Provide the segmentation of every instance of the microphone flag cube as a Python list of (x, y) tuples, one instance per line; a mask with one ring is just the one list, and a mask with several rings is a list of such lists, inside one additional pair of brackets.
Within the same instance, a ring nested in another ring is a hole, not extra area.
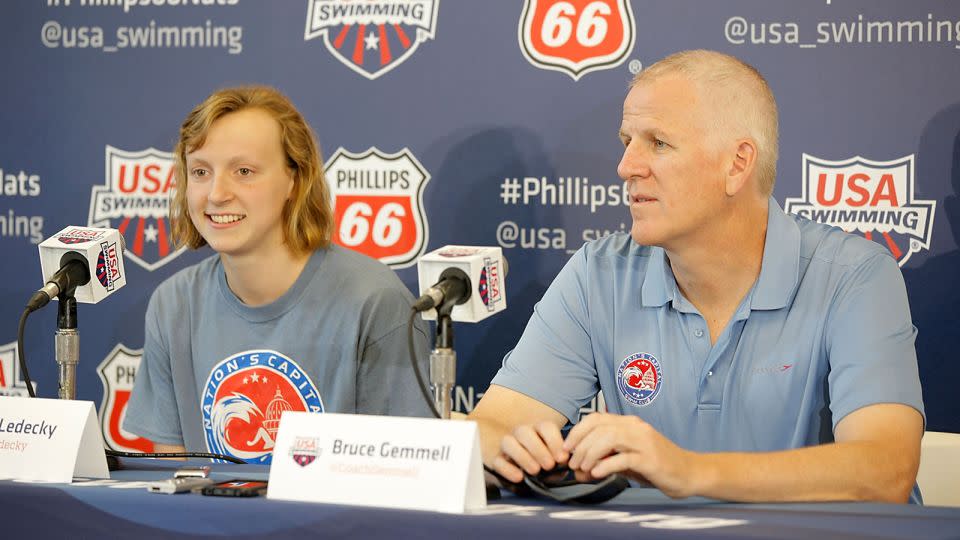
[(65, 264), (64, 256), (71, 253), (73, 258), (85, 260), (90, 276), (90, 282), (76, 288), (75, 297), (79, 303), (96, 303), (108, 296), (126, 284), (126, 276), (122, 257), (123, 239), (117, 229), (68, 226), (62, 230), (43, 241), (39, 246), (42, 276), (45, 283)]
[[(453, 267), (461, 269), (469, 276), (471, 284), (471, 295), (466, 303), (455, 306), (451, 313), (452, 320), (463, 322), (478, 322), (506, 308), (505, 276), (506, 272), (505, 261), (500, 247), (486, 247), (447, 245), (424, 255), (418, 261), (419, 286), (421, 294), (439, 281), (441, 273), (446, 269)], [(422, 313), (425, 320), (436, 320), (437, 314), (435, 308)]]

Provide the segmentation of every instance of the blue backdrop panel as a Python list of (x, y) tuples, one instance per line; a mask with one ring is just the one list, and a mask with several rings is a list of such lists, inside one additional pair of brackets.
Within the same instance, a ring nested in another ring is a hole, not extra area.
[[(522, 331), (534, 305), (571, 253), (586, 241), (630, 226), (616, 169), (622, 147), (617, 136), (622, 100), (633, 72), (682, 48), (709, 48), (734, 54), (757, 67), (769, 80), (781, 109), (781, 142), (775, 198), (792, 211), (836, 224), (885, 245), (901, 263), (919, 336), (917, 344), (929, 429), (960, 432), (960, 362), (960, 282), (960, 202), (960, 5), (944, 0), (527, 0), (523, 2), (459, 2), (447, 0), (282, 0), (17, 0), (0, 6), (0, 70), (3, 74), (0, 158), (0, 394), (25, 392), (15, 360), (16, 323), (27, 296), (41, 284), (36, 243), (70, 224), (120, 227), (127, 239), (127, 287), (100, 304), (80, 306), (81, 356), (78, 397), (100, 403), (105, 437), (112, 446), (145, 449), (150, 445), (117, 428), (139, 360), (145, 307), (154, 286), (175, 272), (208, 256), (210, 251), (177, 251), (166, 242), (171, 153), (179, 124), (189, 110), (215, 88), (244, 83), (273, 84), (291, 97), (317, 132), (325, 159), (339, 155), (337, 166), (346, 176), (330, 179), (340, 220), (336, 240), (390, 261), (409, 288), (416, 289), (415, 256), (446, 244), (501, 245), (509, 260), (508, 311), (478, 324), (458, 326), (458, 409), (469, 411)], [(40, 396), (57, 395), (53, 342), (55, 309), (34, 314), (26, 331), (26, 350)], [(397, 195), (368, 180), (393, 171), (405, 171), (420, 183)]]

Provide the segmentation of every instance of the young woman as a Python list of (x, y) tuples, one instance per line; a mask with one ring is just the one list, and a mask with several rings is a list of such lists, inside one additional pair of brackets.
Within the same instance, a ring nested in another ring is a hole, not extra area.
[[(311, 129), (286, 97), (269, 87), (240, 87), (216, 91), (192, 111), (183, 123), (175, 150), (177, 185), (170, 211), (174, 242), (194, 248), (209, 245), (217, 254), (166, 279), (154, 292), (147, 308), (144, 351), (123, 428), (156, 442), (157, 451), (207, 451), (229, 455), (255, 463), (269, 463), (281, 413), (286, 410), (326, 412), (429, 416), (429, 408), (417, 387), (407, 351), (406, 324), (413, 296), (391, 270), (375, 260), (330, 243), (332, 215), (320, 154)], [(428, 348), (426, 325), (418, 319), (415, 335), (418, 358), (424, 367)]]

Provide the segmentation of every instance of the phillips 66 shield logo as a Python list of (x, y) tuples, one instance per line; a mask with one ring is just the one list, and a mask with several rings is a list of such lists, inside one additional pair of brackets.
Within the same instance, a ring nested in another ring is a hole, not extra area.
[(115, 228), (125, 237), (126, 248), (125, 257), (149, 271), (159, 268), (183, 253), (185, 248), (174, 250), (169, 242), (169, 228), (168, 219), (171, 191), (174, 186), (174, 162), (172, 153), (160, 151), (152, 148), (132, 152), (122, 150), (106, 145), (105, 185), (93, 186), (88, 221), (89, 226)]
[(332, 192), (335, 221), (334, 242), (377, 259), (393, 268), (403, 268), (414, 264), (427, 245), (428, 229), (422, 202), (423, 190), (431, 176), (407, 148), (393, 154), (386, 154), (373, 147), (360, 154), (354, 154), (340, 147), (325, 165), (326, 178)]
[(801, 198), (787, 198), (785, 208), (787, 212), (819, 222), (837, 226), (849, 232), (857, 231), (867, 238), (884, 244), (902, 267), (914, 252), (929, 248), (936, 201), (914, 199), (914, 155), (910, 155), (890, 161), (873, 161), (858, 156), (840, 161), (828, 161), (803, 153), (803, 193)]
[(565, 72), (575, 80), (592, 71), (612, 68), (622, 63), (633, 48), (635, 39), (635, 25), (629, 0), (526, 0), (520, 19), (518, 31), (520, 48), (525, 58), (532, 64), (540, 68)]
[(98, 366), (97, 371), (103, 386), (103, 399), (98, 412), (104, 441), (112, 449), (120, 451), (153, 452), (155, 447), (151, 441), (125, 431), (121, 427), (126, 412), (126, 408), (134, 385), (134, 380), (142, 358), (142, 350), (130, 349), (119, 343)]
[(384, 74), (403, 62), (415, 52), (420, 44), (435, 36), (439, 0), (370, 0), (347, 2), (339, 0), (309, 0), (304, 40), (308, 40), (321, 36), (327, 49), (336, 59), (356, 72), (371, 80)]

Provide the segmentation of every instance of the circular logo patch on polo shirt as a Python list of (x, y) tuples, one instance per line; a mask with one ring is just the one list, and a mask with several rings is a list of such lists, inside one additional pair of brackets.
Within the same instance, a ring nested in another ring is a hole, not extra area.
[(631, 403), (641, 407), (650, 404), (659, 394), (662, 383), (662, 371), (660, 363), (656, 357), (651, 354), (643, 352), (639, 352), (626, 357), (621, 363), (617, 372), (617, 386), (622, 396)]

